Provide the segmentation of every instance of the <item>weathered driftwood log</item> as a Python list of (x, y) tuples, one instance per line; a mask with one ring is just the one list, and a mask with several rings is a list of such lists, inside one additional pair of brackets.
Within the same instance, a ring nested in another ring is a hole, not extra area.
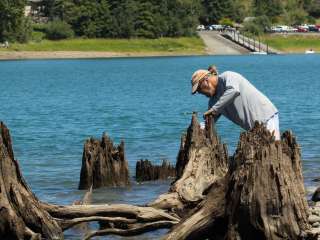
[(91, 138), (85, 142), (82, 160), (82, 164), (80, 176), (79, 189), (89, 189), (91, 185), (95, 188), (98, 188), (104, 186), (126, 186), (130, 184), (129, 179), (129, 175), (128, 164), (125, 157), (124, 142), (122, 141), (118, 147), (114, 146), (112, 140), (104, 133), (101, 141)]
[[(73, 205), (88, 205), (92, 203), (92, 192), (93, 190), (92, 185), (90, 188), (85, 194), (82, 200), (75, 201), (74, 200)], [(75, 226), (74, 229), (78, 231), (79, 233), (86, 234), (89, 232), (90, 228), (88, 223), (86, 222), (82, 223), (80, 223)], [(72, 225), (71, 223), (70, 225)]]
[(136, 181), (140, 182), (144, 181), (165, 180), (169, 179), (170, 178), (174, 178), (176, 174), (175, 167), (168, 162), (167, 160), (163, 160), (161, 165), (153, 165), (150, 161), (146, 159), (147, 160), (140, 159), (136, 164)]
[(161, 228), (169, 228), (178, 223), (180, 219), (179, 217), (169, 214), (162, 210), (149, 207), (142, 207), (124, 204), (115, 204), (107, 205), (109, 204), (97, 205), (82, 205), (60, 206), (44, 203), (40, 206), (50, 213), (58, 222), (64, 230), (65, 230), (77, 224), (81, 223), (94, 221), (105, 222), (104, 226), (108, 226), (108, 228), (92, 231), (87, 234), (83, 239), (89, 239), (95, 236), (98, 236), (112, 234), (127, 236), (136, 235)]
[(263, 125), (257, 124), (252, 130), (242, 134), (231, 166), (225, 180), (220, 185), (212, 186), (202, 207), (194, 214), (185, 218), (167, 235), (165, 239), (203, 239), (207, 237), (218, 239), (217, 234), (223, 239), (244, 239), (248, 240), (261, 239), (302, 239), (306, 236), (305, 232), (309, 229), (308, 218), (308, 211), (303, 182), (299, 147), (291, 132), (284, 132), (281, 141), (275, 141), (269, 132)]
[(86, 205), (89, 200), (90, 196), (90, 190), (85, 196), (81, 203), (85, 205), (57, 206), (46, 203), (40, 202), (31, 191), (24, 180), (21, 173), (17, 162), (14, 157), (9, 131), (1, 121), (0, 126), (0, 240), (22, 240), (29, 239), (33, 240), (48, 239), (48, 240), (55, 239), (59, 240), (63, 239), (63, 235), (62, 231), (70, 228), (78, 224), (94, 221), (99, 221), (109, 228), (87, 232), (85, 239), (100, 235), (114, 234), (123, 235), (133, 235), (161, 228), (169, 228), (178, 223), (180, 219), (176, 216), (168, 213), (162, 210), (149, 207), (141, 207), (123, 204), (105, 205)]
[(191, 122), (186, 135), (182, 137), (176, 165), (176, 174), (177, 176), (168, 193), (158, 196), (160, 197), (148, 205), (157, 208), (173, 211), (182, 216), (187, 213), (187, 209), (191, 209), (204, 199), (208, 189), (210, 188), (212, 184), (221, 179), (226, 175), (228, 168), (228, 157), (226, 145), (221, 144), (217, 135), (211, 128), (211, 122), (207, 124), (207, 128), (202, 130), (195, 114), (193, 114)]
[(5, 125), (1, 122), (0, 125), (0, 239), (6, 239), (10, 240), (17, 239), (39, 239), (43, 238), (48, 239), (63, 239), (62, 230), (55, 220), (40, 206), (40, 203), (34, 194), (30, 190), (20, 172), (18, 161), (14, 159), (14, 155), (9, 131)]

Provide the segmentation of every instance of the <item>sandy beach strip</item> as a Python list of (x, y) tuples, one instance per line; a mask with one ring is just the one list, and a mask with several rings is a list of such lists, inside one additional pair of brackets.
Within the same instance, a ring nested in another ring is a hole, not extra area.
[(0, 51), (0, 60), (8, 60), (31, 59), (70, 59), (103, 58), (128, 57), (147, 57), (168, 56), (185, 56), (202, 55), (204, 54), (194, 53), (160, 52), (113, 52), (83, 51)]

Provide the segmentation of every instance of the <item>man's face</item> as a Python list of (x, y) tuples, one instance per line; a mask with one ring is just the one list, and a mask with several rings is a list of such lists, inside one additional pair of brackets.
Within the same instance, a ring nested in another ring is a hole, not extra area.
[(207, 75), (207, 76), (203, 78), (199, 84), (198, 90), (197, 91), (201, 94), (206, 95), (204, 96), (210, 97), (214, 96), (215, 92), (215, 88), (213, 82), (214, 80), (215, 82), (214, 76), (210, 75)]

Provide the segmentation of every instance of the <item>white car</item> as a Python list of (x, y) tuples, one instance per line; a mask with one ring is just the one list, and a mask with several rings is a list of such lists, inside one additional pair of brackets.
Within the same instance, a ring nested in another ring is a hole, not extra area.
[(289, 28), (290, 30), (289, 26), (283, 25), (277, 25), (279, 26), (275, 26), (271, 27), (271, 31), (274, 32), (279, 32), (277, 33), (285, 32), (289, 32)]
[(223, 25), (219, 25), (213, 24), (215, 25), (211, 25), (211, 26), (213, 29), (214, 30), (223, 30), (224, 28), (224, 26)]
[(197, 27), (197, 31), (201, 31), (205, 30), (205, 26), (203, 25), (198, 25)]
[(282, 32), (282, 28), (279, 26), (272, 26), (271, 28), (271, 32), (273, 32), (277, 33), (278, 32)]

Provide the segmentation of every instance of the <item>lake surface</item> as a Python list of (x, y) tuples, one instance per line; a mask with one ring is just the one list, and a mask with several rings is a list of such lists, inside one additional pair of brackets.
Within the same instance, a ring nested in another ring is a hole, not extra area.
[[(124, 138), (127, 159), (129, 163), (131, 176), (135, 175), (135, 162), (144, 157), (156, 162), (167, 159), (174, 163), (179, 148), (181, 135), (189, 125), (192, 111), (204, 112), (207, 107), (207, 99), (202, 96), (191, 96), (190, 79), (193, 72), (199, 68), (206, 68), (210, 64), (216, 64), (220, 72), (227, 70), (237, 71), (245, 76), (260, 90), (272, 100), (279, 110), (281, 131), (292, 129), (301, 145), (305, 180), (308, 191), (314, 190), (317, 184), (310, 180), (320, 175), (320, 114), (319, 110), (320, 100), (320, 81), (319, 76), (320, 55), (245, 56), (164, 57), (158, 58), (133, 58), (78, 60), (48, 60), (0, 61), (0, 120), (4, 121), (11, 131), (15, 154), (20, 163), (23, 174), (32, 189), (41, 200), (59, 204), (68, 204), (82, 197), (85, 192), (77, 190), (79, 179), (83, 146), (85, 140), (91, 136), (100, 138), (105, 131), (117, 143)], [(102, 188), (94, 191), (94, 202), (101, 203), (123, 202), (137, 204), (147, 203), (161, 193), (167, 192), (169, 182), (154, 182), (140, 185), (135, 184), (130, 188)], [(229, 155), (233, 154), (241, 129), (222, 117), (218, 122), (217, 129), (223, 140), (229, 147)], [(65, 239), (78, 239), (77, 234), (72, 231), (68, 231)], [(152, 235), (146, 235), (144, 239), (153, 239), (162, 232)], [(111, 239), (122, 239), (115, 237)]]

